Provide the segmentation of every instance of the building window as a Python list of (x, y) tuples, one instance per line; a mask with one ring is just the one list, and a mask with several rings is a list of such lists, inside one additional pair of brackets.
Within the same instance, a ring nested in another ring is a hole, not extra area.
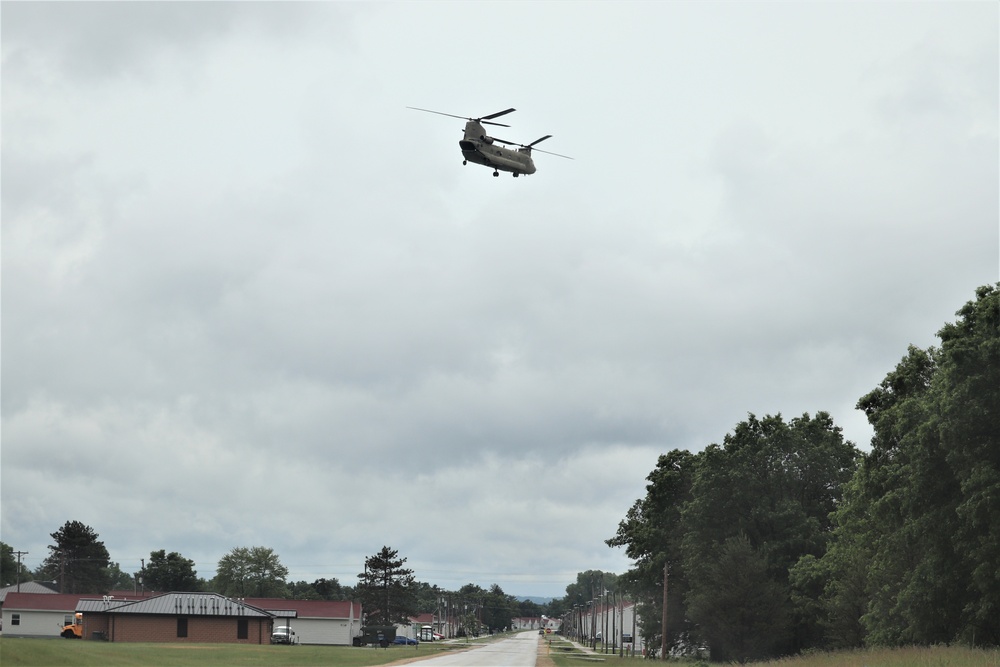
[(248, 639), (249, 631), (249, 620), (244, 618), (245, 619), (238, 619), (237, 636), (238, 639)]
[(188, 618), (184, 617), (179, 617), (177, 620), (177, 637), (182, 638), (186, 638), (188, 635)]
[(20, 614), (18, 613), (12, 613), (11, 618), (11, 624), (17, 626), (15, 625), (20, 625)]

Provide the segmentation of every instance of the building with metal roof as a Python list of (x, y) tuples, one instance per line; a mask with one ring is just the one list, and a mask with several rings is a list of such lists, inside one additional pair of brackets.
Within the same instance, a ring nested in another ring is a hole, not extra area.
[(268, 644), (276, 618), (294, 618), (295, 611), (273, 613), (248, 604), (243, 600), (228, 598), (215, 593), (187, 592), (174, 592), (136, 600), (121, 600), (107, 596), (79, 600), (75, 611), (83, 613), (83, 637), (122, 642), (165, 642), (198, 643), (208, 642)]

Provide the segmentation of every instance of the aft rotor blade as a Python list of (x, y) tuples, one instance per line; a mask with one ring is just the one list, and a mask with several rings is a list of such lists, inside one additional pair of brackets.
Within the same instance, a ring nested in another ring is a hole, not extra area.
[(480, 120), (481, 124), (486, 125), (490, 125), (504, 127), (511, 127), (508, 125), (491, 121), (484, 120)]
[(552, 137), (554, 135), (546, 135), (534, 141), (527, 145), (527, 147), (531, 147), (547, 139)]
[(535, 152), (538, 152), (551, 155), (573, 160), (576, 159), (569, 156), (564, 155), (551, 152), (539, 149), (531, 149)]

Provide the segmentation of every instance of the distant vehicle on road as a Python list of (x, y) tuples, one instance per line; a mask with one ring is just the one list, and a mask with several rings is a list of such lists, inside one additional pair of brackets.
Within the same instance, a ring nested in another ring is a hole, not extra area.
[(419, 642), (415, 639), (407, 637), (401, 635), (397, 635), (393, 641), (394, 644), (401, 645), (415, 645)]

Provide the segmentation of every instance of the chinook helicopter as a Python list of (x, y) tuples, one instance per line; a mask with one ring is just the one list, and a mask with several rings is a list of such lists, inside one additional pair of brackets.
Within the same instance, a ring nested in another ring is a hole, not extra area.
[[(464, 136), (459, 145), (464, 158), (463, 165), (471, 162), (494, 168), (494, 177), (498, 177), (500, 170), (512, 172), (513, 176), (517, 177), (522, 174), (528, 175), (537, 172), (532, 157), (533, 146), (553, 136), (546, 135), (528, 144), (522, 144), (505, 140), (487, 135), (484, 125), (507, 127), (511, 126), (492, 120), (515, 111), (511, 108), (478, 118), (472, 118), (414, 107), (406, 107), (410, 109), (466, 120)], [(534, 148), (538, 152), (570, 159), (574, 158)]]

